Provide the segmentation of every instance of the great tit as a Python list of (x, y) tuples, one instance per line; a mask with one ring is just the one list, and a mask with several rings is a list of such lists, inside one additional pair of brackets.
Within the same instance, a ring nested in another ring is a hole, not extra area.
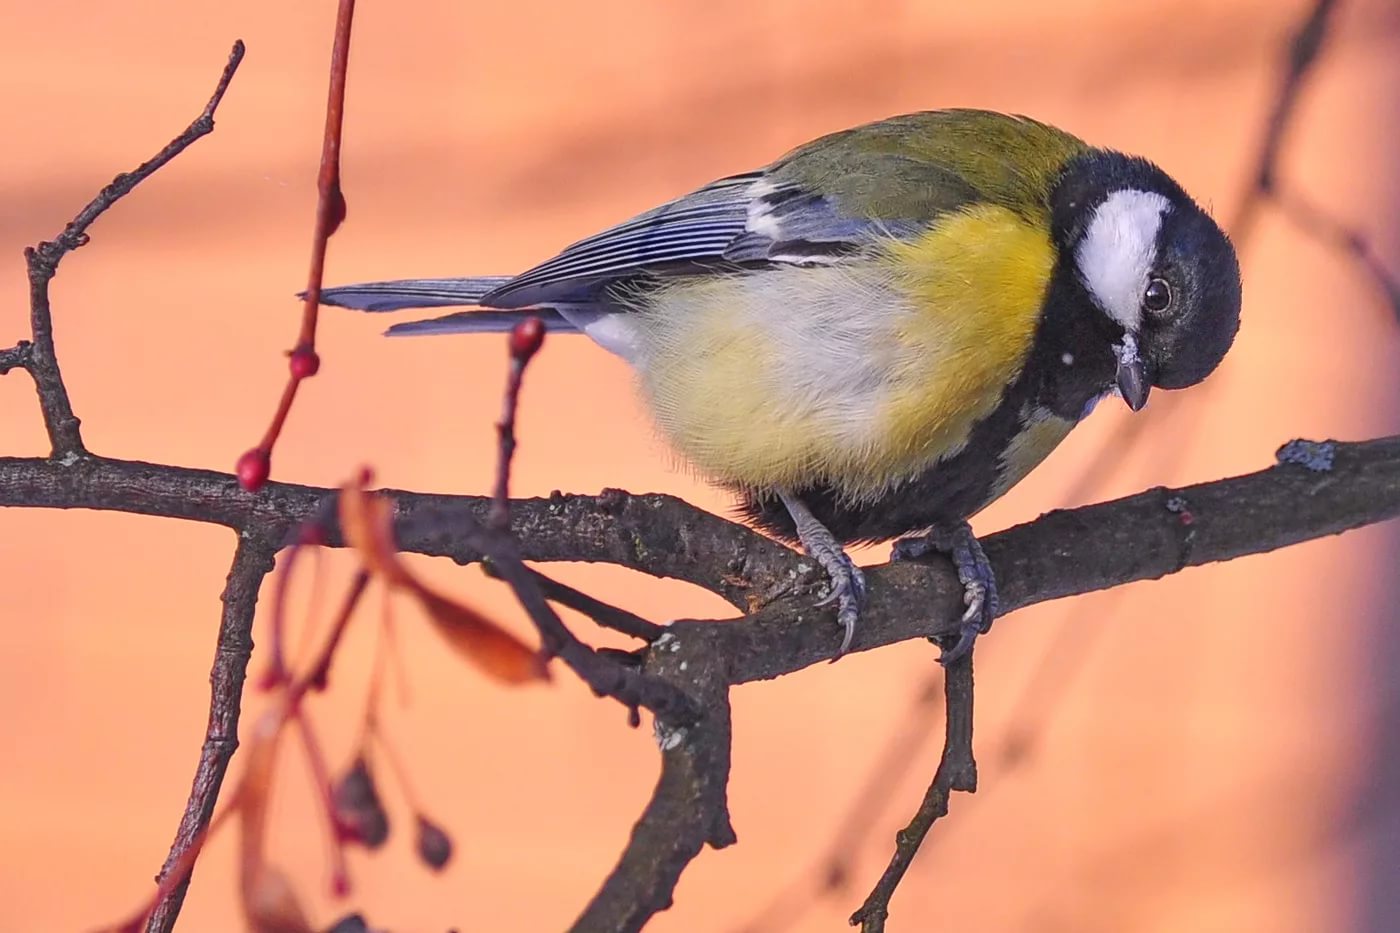
[(743, 514), (769, 533), (800, 543), (828, 574), (844, 633), (838, 656), (851, 645), (864, 590), (864, 578), (842, 545), (896, 539), (896, 558), (936, 550), (951, 555), (967, 591), (959, 639), (943, 653), (944, 662), (963, 657), (996, 615), (995, 580), (967, 520), (1026, 476), (1105, 395), (1117, 392), (1134, 412), (1145, 406), (1151, 388), (1178, 389), (1199, 383), (1219, 365), (1238, 329), (1242, 285), (1236, 255), (1225, 233), (1165, 172), (1149, 161), (1098, 147), (1031, 118), (957, 108), (898, 116), (817, 138), (756, 171), (729, 176), (585, 239), (520, 275), (390, 281), (325, 289), (324, 303), (371, 311), (467, 305), (478, 309), (390, 327), (390, 335), (502, 332), (530, 314), (542, 317), (550, 331), (582, 333), (629, 363), (660, 432), (703, 476), (738, 493)]

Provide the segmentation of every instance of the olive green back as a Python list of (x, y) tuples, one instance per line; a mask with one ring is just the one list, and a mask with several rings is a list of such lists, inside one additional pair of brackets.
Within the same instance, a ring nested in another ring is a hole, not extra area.
[(822, 137), (789, 152), (769, 167), (772, 180), (823, 192), (844, 216), (886, 220), (928, 220), (972, 202), (989, 202), (1007, 208), (1036, 223), (1048, 224), (1048, 197), (1055, 180), (1071, 158), (1089, 149), (1085, 143), (1068, 133), (1030, 119), (981, 110), (951, 109), (896, 117)]

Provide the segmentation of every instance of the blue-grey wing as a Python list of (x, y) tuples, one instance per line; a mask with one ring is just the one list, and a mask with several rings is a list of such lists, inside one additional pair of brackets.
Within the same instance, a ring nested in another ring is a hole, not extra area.
[(647, 271), (665, 268), (676, 269), (707, 262), (722, 262), (727, 248), (745, 232), (751, 198), (749, 193), (760, 174), (754, 173), (723, 178), (705, 187), (568, 246), (557, 255), (511, 279), (483, 296), (480, 303), (488, 307), (511, 308), (560, 302), (591, 304), (608, 285)]
[(376, 282), (326, 288), (320, 295), (326, 304), (377, 311), (417, 307), (471, 306), (507, 310), (546, 306), (611, 307), (608, 288), (639, 278), (691, 273), (702, 269), (759, 267), (775, 264), (804, 264), (836, 261), (883, 236), (905, 236), (917, 230), (922, 222), (874, 217), (837, 194), (817, 194), (784, 172), (781, 162), (767, 169), (725, 178), (569, 246), (554, 257), (514, 277), (492, 276)]
[(829, 261), (867, 242), (875, 232), (898, 233), (890, 224), (877, 224), (866, 218), (844, 217), (829, 200), (794, 186), (776, 183), (761, 171), (725, 178), (565, 248), (561, 253), (482, 295), (480, 305), (497, 308), (516, 308), (555, 304), (594, 304), (607, 287), (643, 275), (685, 274), (701, 268)]

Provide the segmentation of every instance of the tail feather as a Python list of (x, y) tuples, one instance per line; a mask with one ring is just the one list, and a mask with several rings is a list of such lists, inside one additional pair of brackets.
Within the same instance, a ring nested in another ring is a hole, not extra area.
[(395, 324), (386, 331), (387, 336), (410, 336), (483, 333), (503, 333), (511, 331), (516, 324), (527, 317), (537, 317), (543, 321), (549, 333), (579, 333), (578, 329), (552, 308), (540, 309), (463, 311), (436, 318)]
[(491, 291), (511, 280), (512, 276), (481, 276), (466, 278), (416, 279), (365, 283), (327, 288), (321, 290), (321, 300), (323, 304), (373, 312), (392, 311), (413, 308), (467, 306), (476, 304)]

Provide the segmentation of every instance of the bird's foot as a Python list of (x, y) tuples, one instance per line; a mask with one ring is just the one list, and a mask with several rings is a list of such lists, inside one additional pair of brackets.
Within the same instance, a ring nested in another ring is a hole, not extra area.
[(853, 640), (861, 606), (865, 598), (866, 586), (863, 572), (856, 566), (830, 531), (815, 518), (807, 507), (794, 495), (782, 493), (781, 498), (794, 521), (798, 536), (806, 553), (820, 565), (828, 576), (830, 587), (828, 594), (817, 605), (827, 605), (835, 601), (837, 607), (837, 618), (843, 629), (843, 639), (832, 661), (837, 660), (849, 650)]
[(830, 592), (816, 604), (824, 606), (836, 601), (838, 621), (843, 626), (843, 639), (833, 660), (845, 654), (849, 649), (853, 639), (860, 608), (864, 603), (866, 587), (863, 571), (839, 548), (833, 553), (817, 552), (809, 549), (807, 553), (820, 563), (828, 576), (830, 584)]
[(892, 560), (909, 560), (922, 558), (933, 552), (945, 554), (952, 560), (964, 589), (965, 610), (957, 638), (951, 648), (941, 641), (943, 652), (939, 660), (945, 666), (970, 655), (977, 636), (986, 632), (999, 612), (997, 589), (994, 572), (982, 548), (965, 521), (957, 525), (936, 527), (923, 536), (901, 539), (894, 543), (892, 553)]

